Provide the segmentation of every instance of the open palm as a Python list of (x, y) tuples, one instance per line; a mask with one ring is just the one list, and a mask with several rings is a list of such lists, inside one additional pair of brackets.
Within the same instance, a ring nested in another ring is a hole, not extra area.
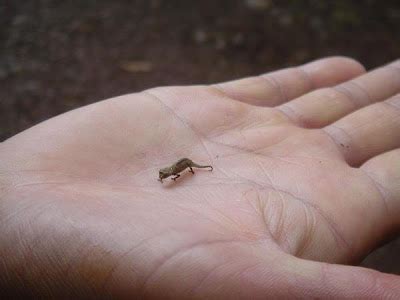
[[(355, 263), (400, 225), (400, 140), (400, 97), (391, 97), (400, 91), (399, 62), (363, 75), (363, 68), (354, 61), (343, 58), (328, 58), (300, 67), (217, 85), (159, 88), (111, 99), (72, 111), (36, 126), (2, 143), (0, 147), (1, 193), (0, 281), (11, 292), (52, 296), (134, 296), (146, 298), (263, 298), (267, 296), (326, 297), (400, 296), (399, 277), (335, 263)], [(211, 164), (215, 170), (195, 169), (195, 174), (186, 171), (176, 180), (157, 181), (158, 170), (186, 156), (199, 164)]]

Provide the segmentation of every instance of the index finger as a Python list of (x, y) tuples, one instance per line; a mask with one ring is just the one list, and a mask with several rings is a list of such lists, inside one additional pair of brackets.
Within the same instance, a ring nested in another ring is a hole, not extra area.
[(343, 57), (332, 57), (320, 59), (300, 66), (283, 69), (265, 74), (213, 85), (213, 87), (221, 91), (229, 97), (249, 104), (261, 106), (275, 106), (286, 102), (318, 88), (335, 85), (353, 78), (365, 72), (364, 67), (359, 63), (351, 58)]

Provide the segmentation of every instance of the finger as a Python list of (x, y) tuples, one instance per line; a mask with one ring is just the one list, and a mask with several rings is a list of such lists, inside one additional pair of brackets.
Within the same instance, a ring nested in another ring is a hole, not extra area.
[(354, 79), (340, 84), (334, 87), (319, 89), (292, 101), (286, 103), (278, 108), (289, 116), (296, 124), (303, 127), (314, 128), (323, 127), (356, 110), (361, 107), (386, 99), (400, 91), (400, 60), (358, 77)]
[(296, 285), (304, 298), (318, 298), (325, 299), (329, 298), (342, 299), (399, 299), (400, 295), (400, 276), (383, 273), (365, 268), (350, 266), (322, 263), (296, 259), (301, 262), (295, 262), (292, 267), (302, 271), (294, 271), (293, 277), (296, 278)]
[(255, 105), (264, 106), (275, 106), (300, 96), (314, 89), (333, 85), (348, 80), (365, 72), (363, 66), (359, 63), (352, 59), (343, 57), (332, 57), (318, 60), (312, 62), (301, 66), (289, 68), (262, 75), (237, 80), (219, 84), (213, 86), (221, 91), (230, 97), (240, 101)]
[(376, 155), (400, 147), (400, 94), (399, 94), (388, 100), (370, 105), (359, 110), (347, 116), (328, 126), (323, 129), (335, 142), (339, 147), (346, 160), (350, 165), (357, 166)]
[(385, 207), (387, 215), (381, 221), (382, 231), (380, 236), (385, 236), (400, 228), (400, 153), (400, 149), (396, 149), (377, 156), (369, 160), (361, 166), (361, 170), (363, 170), (370, 179), (372, 183), (379, 192), (381, 196), (380, 200)]

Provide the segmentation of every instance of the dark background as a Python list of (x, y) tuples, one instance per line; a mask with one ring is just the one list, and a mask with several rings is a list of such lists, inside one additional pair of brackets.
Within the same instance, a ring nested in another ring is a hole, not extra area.
[[(270, 70), (303, 63), (319, 57), (333, 55), (346, 55), (356, 58), (368, 68), (376, 67), (399, 57), (400, 47), (400, 1), (332, 1), (210, 0), (197, 1), (177, 0), (98, 1), (92, 0), (76, 1), (36, 0), (2, 0), (0, 6), (0, 141), (50, 117), (80, 106), (106, 98), (161, 85), (176, 85), (222, 81), (265, 72)], [(379, 251), (375, 251), (363, 264), (380, 270), (400, 274), (400, 238)]]

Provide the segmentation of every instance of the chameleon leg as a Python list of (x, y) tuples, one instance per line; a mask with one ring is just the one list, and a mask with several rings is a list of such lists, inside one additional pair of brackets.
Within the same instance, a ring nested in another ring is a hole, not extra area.
[(180, 174), (176, 174), (175, 177), (170, 178), (175, 181), (176, 179), (180, 177)]
[(189, 167), (191, 173), (194, 174), (194, 172), (192, 168), (193, 167)]

